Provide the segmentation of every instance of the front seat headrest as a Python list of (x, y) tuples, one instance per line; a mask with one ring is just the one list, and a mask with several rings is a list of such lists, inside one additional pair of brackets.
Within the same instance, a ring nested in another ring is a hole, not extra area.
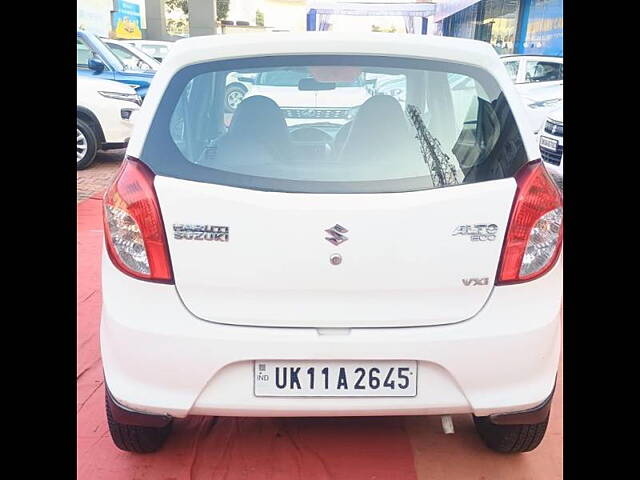
[(394, 162), (400, 156), (415, 150), (412, 144), (412, 139), (404, 113), (400, 104), (394, 97), (387, 95), (376, 95), (366, 100), (359, 109), (357, 114), (353, 121), (340, 156), (341, 160), (348, 161), (359, 159), (369, 162), (384, 161)]
[(233, 116), (228, 135), (238, 141), (249, 142), (256, 142), (269, 149), (282, 155), (288, 155), (291, 151), (291, 142), (284, 115), (274, 100), (264, 96), (258, 95), (246, 98), (239, 104)]

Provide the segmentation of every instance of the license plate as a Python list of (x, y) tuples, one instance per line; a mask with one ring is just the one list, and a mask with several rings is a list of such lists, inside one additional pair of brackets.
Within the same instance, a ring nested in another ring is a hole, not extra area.
[(540, 146), (551, 150), (556, 151), (557, 149), (558, 141), (556, 140), (541, 136), (540, 139)]
[(349, 397), (375, 396), (384, 397), (390, 396), (409, 397), (417, 396), (417, 361), (411, 361), (254, 361), (254, 392), (256, 396)]

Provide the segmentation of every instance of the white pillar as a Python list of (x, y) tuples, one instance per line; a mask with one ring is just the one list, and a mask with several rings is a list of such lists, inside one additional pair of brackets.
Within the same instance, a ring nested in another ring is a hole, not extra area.
[(170, 37), (166, 30), (165, 5), (163, 0), (145, 0), (145, 8), (146, 26), (145, 39), (152, 40), (170, 40)]
[(216, 4), (215, 0), (188, 0), (189, 33), (190, 37), (208, 35), (213, 35), (217, 34), (216, 21)]

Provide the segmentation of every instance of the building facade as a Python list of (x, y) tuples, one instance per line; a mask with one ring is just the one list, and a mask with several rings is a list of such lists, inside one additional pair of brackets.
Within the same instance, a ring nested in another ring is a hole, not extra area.
[(490, 42), (500, 54), (533, 54), (563, 56), (563, 0), (442, 0), (438, 5), (438, 11), (434, 19), (438, 23), (436, 30), (440, 35), (475, 39)]

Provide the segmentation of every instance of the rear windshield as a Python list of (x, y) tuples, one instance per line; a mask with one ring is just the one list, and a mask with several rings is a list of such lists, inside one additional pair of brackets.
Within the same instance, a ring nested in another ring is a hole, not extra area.
[(156, 174), (223, 185), (269, 191), (323, 193), (377, 193), (415, 191), (511, 177), (527, 160), (524, 146), (508, 104), (492, 76), (482, 70), (450, 63), (392, 57), (329, 55), (293, 55), (219, 61), (185, 67), (170, 82), (160, 103), (143, 147), (142, 159)]

